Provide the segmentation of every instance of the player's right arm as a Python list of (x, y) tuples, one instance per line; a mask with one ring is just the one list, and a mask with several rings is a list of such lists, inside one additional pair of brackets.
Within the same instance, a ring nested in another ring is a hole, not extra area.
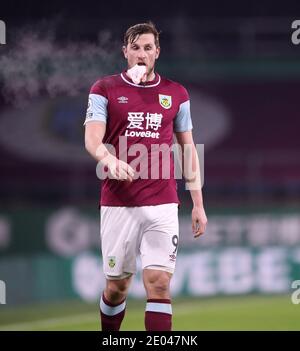
[(124, 180), (132, 181), (134, 174), (133, 169), (127, 163), (120, 160), (110, 153), (103, 142), (104, 137), (106, 129), (106, 123), (98, 121), (91, 121), (85, 124), (85, 147), (91, 156), (103, 165), (108, 167), (109, 172), (114, 179), (125, 181)]
[(113, 179), (122, 180), (127, 180), (132, 181), (134, 174), (133, 169), (125, 162), (118, 159), (112, 154), (111, 154), (103, 143), (103, 140), (105, 135), (108, 116), (107, 106), (108, 102), (108, 96), (104, 80), (98, 80), (92, 87), (89, 96), (89, 100), (85, 123), (85, 146), (90, 155), (104, 166), (108, 168), (110, 174)]

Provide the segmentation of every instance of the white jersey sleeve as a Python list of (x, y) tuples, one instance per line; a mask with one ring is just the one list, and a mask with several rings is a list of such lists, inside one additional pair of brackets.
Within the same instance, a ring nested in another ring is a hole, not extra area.
[(84, 125), (88, 122), (92, 121), (96, 121), (107, 122), (108, 113), (107, 112), (107, 108), (108, 100), (104, 96), (96, 94), (90, 93), (92, 94), (89, 94), (88, 106), (85, 120)]
[(179, 110), (175, 118), (174, 123), (174, 132), (184, 132), (192, 130), (193, 126), (192, 127), (192, 122), (190, 108), (190, 100), (188, 100), (180, 104)]

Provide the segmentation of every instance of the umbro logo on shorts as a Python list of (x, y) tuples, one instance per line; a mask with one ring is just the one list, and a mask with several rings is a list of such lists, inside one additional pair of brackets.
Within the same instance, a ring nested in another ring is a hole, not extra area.
[(169, 255), (170, 261), (175, 262), (176, 260), (176, 255), (172, 254), (173, 255)]

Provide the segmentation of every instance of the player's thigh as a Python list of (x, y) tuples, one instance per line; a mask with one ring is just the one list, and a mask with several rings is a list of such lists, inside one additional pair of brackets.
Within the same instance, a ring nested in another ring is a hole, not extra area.
[(177, 204), (167, 204), (165, 205), (160, 205), (155, 208), (156, 213), (153, 219), (153, 223), (149, 225), (142, 235), (141, 245), (140, 249), (141, 253), (142, 268), (147, 269), (162, 270), (173, 274), (175, 267), (179, 238), (178, 212), (178, 208)]
[(101, 246), (103, 262), (103, 267), (104, 273), (107, 278), (112, 280), (114, 279), (119, 280), (127, 277), (136, 272), (137, 243), (140, 225), (134, 212), (135, 208), (121, 207), (101, 206)]

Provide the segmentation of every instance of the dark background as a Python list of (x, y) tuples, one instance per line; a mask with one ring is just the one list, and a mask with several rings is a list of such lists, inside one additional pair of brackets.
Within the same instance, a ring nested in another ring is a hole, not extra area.
[[(10, 1), (1, 5), (1, 19), (6, 22), (7, 44), (0, 47), (1, 60), (0, 77), (0, 122), (6, 114), (11, 113), (15, 122), (10, 126), (13, 140), (0, 142), (1, 169), (0, 182), (1, 208), (29, 203), (41, 205), (76, 204), (96, 204), (98, 196), (98, 183), (95, 177), (95, 165), (88, 155), (82, 154), (80, 160), (70, 156), (68, 152), (58, 160), (51, 153), (51, 148), (37, 156), (31, 156), (31, 149), (36, 150), (40, 146), (27, 134), (41, 132), (40, 139), (46, 134), (53, 144), (57, 139), (66, 144), (71, 143), (76, 153), (83, 150), (83, 130), (79, 126), (83, 119), (86, 106), (85, 100), (91, 85), (98, 77), (117, 72), (125, 66), (120, 51), (123, 34), (130, 25), (151, 19), (161, 31), (161, 41), (162, 53), (157, 68), (161, 74), (180, 82), (193, 92), (194, 100), (198, 99), (197, 93), (211, 100), (209, 104), (215, 109), (218, 103), (227, 113), (227, 128), (223, 136), (213, 140), (211, 146), (205, 147), (205, 183), (204, 192), (207, 205), (217, 206), (226, 204), (249, 205), (277, 203), (284, 204), (299, 203), (299, 120), (298, 116), (299, 58), (300, 48), (291, 42), (291, 24), (299, 14), (299, 4), (292, 2), (197, 2), (166, 3), (133, 1), (129, 2), (58, 2)], [(40, 101), (51, 105), (40, 121), (42, 131), (25, 130), (17, 121), (20, 117), (26, 125), (26, 117)], [(195, 142), (206, 145), (206, 120), (210, 120), (209, 112), (201, 111), (201, 107), (193, 114)], [(105, 49), (108, 56), (93, 60), (93, 54), (98, 45)], [(60, 76), (62, 86), (50, 88), (46, 86), (54, 75)], [(39, 45), (43, 47), (46, 42), (52, 42), (52, 48), (33, 56)], [(181, 197), (186, 206), (190, 206), (189, 196), (180, 183)], [(211, 122), (209, 129), (212, 134), (221, 122), (217, 119), (215, 123)], [(27, 87), (35, 81), (39, 87), (32, 90)], [(19, 143), (27, 145), (28, 150), (24, 153), (24, 146), (11, 146)], [(1, 127), (3, 134), (8, 126), (3, 121)], [(63, 70), (57, 69), (57, 65), (64, 66)], [(63, 56), (57, 55), (61, 49)]]
[[(300, 206), (300, 140), (299, 136), (300, 46), (292, 43), (292, 22), (300, 18), (300, 3), (295, 1), (199, 1), (195, 2), (111, 1), (5, 1), (0, 4), (0, 19), (6, 23), (6, 45), (0, 45), (0, 279), (7, 283), (8, 308), (20, 303), (78, 298), (95, 301), (105, 283), (101, 274), (98, 206), (100, 183), (96, 176), (96, 165), (84, 148), (84, 122), (89, 88), (99, 77), (120, 72), (127, 65), (121, 54), (123, 35), (129, 26), (151, 19), (161, 32), (161, 55), (157, 63), (157, 70), (160, 74), (183, 84), (190, 94), (195, 143), (204, 145), (204, 202), (209, 221), (206, 233), (198, 242), (192, 239), (190, 218), (191, 200), (183, 182), (179, 182), (181, 236), (178, 279), (182, 278), (180, 294), (205, 294), (207, 283), (213, 282), (215, 287), (210, 294), (288, 293), (293, 279), (299, 279)], [(202, 283), (196, 292), (186, 287), (182, 277)], [(251, 278), (253, 284), (240, 291), (244, 279)], [(12, 321), (23, 320), (24, 316), (12, 317)], [(221, 327), (227, 326), (227, 312)], [(249, 320), (237, 317), (236, 323)], [(279, 308), (278, 319), (281, 327), (281, 313)], [(273, 307), (269, 317), (273, 321)], [(8, 323), (3, 316), (2, 324)]]

